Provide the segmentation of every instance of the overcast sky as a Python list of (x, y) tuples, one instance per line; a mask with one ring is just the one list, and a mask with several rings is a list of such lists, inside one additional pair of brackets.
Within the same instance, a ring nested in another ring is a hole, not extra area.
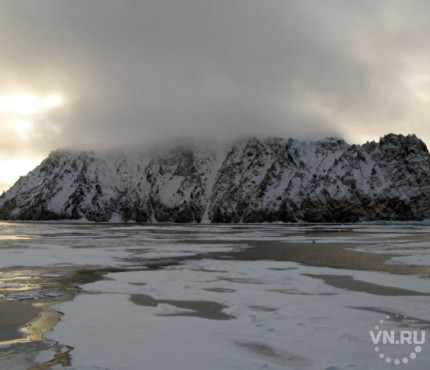
[[(23, 93), (35, 96), (62, 95), (63, 105), (23, 117), (17, 112), (0, 112), (0, 173), (7, 166), (27, 168), (57, 147), (72, 146), (95, 148), (131, 145), (181, 137), (229, 138), (246, 135), (279, 135), (300, 138), (320, 138), (330, 135), (343, 136), (347, 141), (359, 143), (390, 133), (415, 133), (430, 144), (430, 2), (414, 0), (323, 0), (59, 0), (6, 0), (0, 2), (0, 97)], [(12, 160), (21, 161), (21, 166), (12, 166)]]

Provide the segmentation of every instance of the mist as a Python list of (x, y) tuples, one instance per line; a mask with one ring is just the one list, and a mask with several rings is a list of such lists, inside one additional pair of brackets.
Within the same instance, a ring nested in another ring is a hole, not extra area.
[(119, 148), (181, 138), (228, 140), (243, 136), (279, 136), (306, 139), (340, 136), (351, 142), (362, 142), (389, 133), (415, 133), (429, 143), (430, 137), (428, 105), (430, 98), (429, 48), (430, 38), (430, 4), (425, 1), (365, 1), (330, 0), (324, 1), (258, 0), (135, 0), (118, 1), (108, 0), (76, 1), (53, 0), (3, 1), (0, 6), (0, 42), (2, 49), (0, 84), (2, 91), (62, 92), (65, 106), (33, 118), (33, 129), (23, 138), (4, 128), (0, 142), (4, 155), (43, 155), (57, 147), (102, 148)]

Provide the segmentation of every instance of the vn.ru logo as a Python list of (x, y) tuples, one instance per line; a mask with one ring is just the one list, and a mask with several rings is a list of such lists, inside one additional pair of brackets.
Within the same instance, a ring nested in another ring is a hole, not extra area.
[[(380, 319), (379, 325), (374, 326), (374, 330), (370, 330), (369, 333), (372, 341), (375, 346), (374, 349), (378, 354), (379, 358), (389, 364), (391, 363), (395, 365), (406, 364), (417, 358), (418, 354), (422, 352), (425, 342), (426, 334), (424, 330), (410, 329), (389, 328), (390, 324)], [(404, 321), (409, 320), (407, 316), (396, 315), (392, 318), (396, 321)], [(390, 320), (391, 316), (387, 315), (385, 319)], [(410, 324), (414, 324), (412, 320)]]

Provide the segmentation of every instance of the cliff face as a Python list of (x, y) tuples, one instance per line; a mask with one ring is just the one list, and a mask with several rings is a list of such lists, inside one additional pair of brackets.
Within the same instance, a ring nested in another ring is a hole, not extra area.
[(99, 154), (91, 152), (55, 151), (39, 166), (20, 180), (0, 198), (0, 219), (25, 220), (87, 219), (94, 221), (181, 222), (252, 222), (275, 221), (348, 222), (363, 220), (416, 220), (430, 217), (430, 157), (425, 144), (414, 135), (406, 136), (389, 134), (380, 140), (362, 145), (350, 145), (339, 139), (331, 138), (314, 142), (302, 142), (290, 139), (249, 139), (238, 142), (225, 152), (220, 150), (205, 150), (192, 146), (179, 146), (156, 153)]

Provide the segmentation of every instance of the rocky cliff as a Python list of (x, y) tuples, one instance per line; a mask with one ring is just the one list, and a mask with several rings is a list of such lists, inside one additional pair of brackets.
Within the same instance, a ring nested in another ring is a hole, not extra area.
[(104, 153), (73, 151), (55, 151), (35, 169), (20, 180), (0, 198), (0, 218), (16, 220), (40, 220), (85, 219), (95, 221), (180, 222), (259, 222), (270, 221), (349, 222), (371, 220), (417, 220), (430, 217), (430, 155), (424, 143), (414, 135), (405, 136), (390, 134), (375, 142), (358, 145), (349, 145), (341, 139), (331, 138), (313, 142), (307, 142), (277, 138), (263, 139), (253, 138), (236, 142), (228, 151), (203, 148), (193, 145), (182, 145), (155, 152)]

